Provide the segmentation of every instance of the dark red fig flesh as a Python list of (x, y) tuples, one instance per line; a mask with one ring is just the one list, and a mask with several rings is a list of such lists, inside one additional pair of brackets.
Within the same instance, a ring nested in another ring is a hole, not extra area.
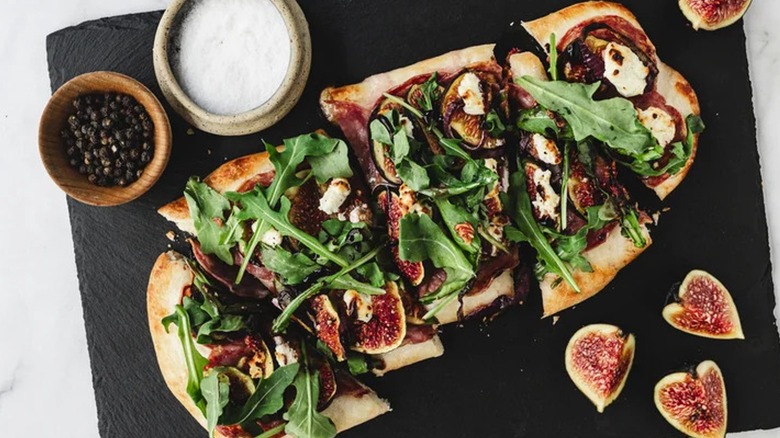
[(566, 367), (568, 374), (579, 390), (592, 401), (600, 413), (619, 396), (624, 386), (633, 363), (635, 348), (635, 340), (633, 335), (625, 333), (617, 327), (605, 324), (595, 324), (584, 327), (574, 334), (570, 340), (566, 350)]
[(697, 366), (694, 372), (681, 372), (670, 374), (659, 381), (655, 388), (655, 405), (664, 418), (673, 426), (687, 435), (694, 438), (717, 438), (725, 436), (727, 427), (727, 400), (723, 376), (718, 366), (713, 361), (704, 361)]
[(719, 280), (707, 272), (699, 270), (694, 270), (689, 273), (679, 287), (677, 301), (668, 305), (663, 309), (663, 317), (671, 325), (679, 330), (698, 336), (716, 339), (745, 339), (737, 309), (729, 292)]
[(731, 25), (742, 17), (750, 6), (752, 0), (679, 0), (679, 6), (683, 13), (692, 24), (694, 29), (715, 30)]

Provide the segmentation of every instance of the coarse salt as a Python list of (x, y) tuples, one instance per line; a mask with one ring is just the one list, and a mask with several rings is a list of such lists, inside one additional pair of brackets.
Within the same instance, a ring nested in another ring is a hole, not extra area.
[(198, 106), (211, 113), (221, 115), (235, 115), (255, 109), (270, 99), (282, 84), (289, 66), (291, 49), (290, 36), (285, 21), (271, 0), (196, 0), (183, 20), (173, 42), (178, 51), (172, 57), (174, 73), (182, 89)]

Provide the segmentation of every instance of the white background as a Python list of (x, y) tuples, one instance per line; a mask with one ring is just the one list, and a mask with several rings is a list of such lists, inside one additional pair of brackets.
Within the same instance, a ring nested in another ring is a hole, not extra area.
[[(40, 113), (50, 94), (44, 39), (48, 33), (83, 21), (113, 15), (166, 8), (167, 0), (0, 0), (0, 152), (0, 321), (0, 436), (21, 436), (97, 437), (97, 420), (70, 229), (65, 197), (49, 179), (39, 160), (37, 149), (37, 124)], [(757, 0), (747, 15), (746, 26), (758, 124), (759, 147), (762, 160), (773, 260), (777, 261), (780, 247), (780, 146), (780, 86), (777, 82), (780, 56), (780, 1)], [(780, 437), (780, 430), (739, 435), (746, 437)], [(780, 263), (775, 263), (774, 278), (780, 280)]]

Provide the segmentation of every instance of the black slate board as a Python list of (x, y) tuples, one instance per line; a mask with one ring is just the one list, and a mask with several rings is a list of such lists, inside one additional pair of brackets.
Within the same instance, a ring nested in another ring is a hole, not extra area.
[[(444, 329), (445, 356), (369, 381), (379, 394), (392, 401), (394, 411), (343, 436), (402, 437), (679, 436), (656, 411), (652, 401), (653, 384), (668, 372), (709, 358), (718, 361), (726, 377), (729, 401), (729, 431), (780, 427), (780, 342), (772, 313), (775, 306), (744, 37), (740, 24), (715, 33), (692, 32), (673, 2), (628, 1), (666, 62), (678, 68), (697, 89), (708, 125), (696, 163), (686, 181), (664, 205), (670, 208), (654, 233), (655, 244), (598, 296), (564, 314), (554, 327), (551, 320), (538, 321), (540, 302), (535, 295), (525, 307), (513, 309), (486, 327), (474, 322)], [(206, 436), (169, 393), (159, 373), (146, 324), (145, 291), (148, 274), (157, 255), (169, 246), (163, 234), (172, 227), (154, 213), (157, 207), (179, 196), (188, 175), (204, 175), (225, 160), (259, 150), (261, 137), (272, 143), (289, 136), (327, 126), (317, 108), (317, 95), (325, 85), (352, 83), (370, 75), (458, 48), (498, 40), (504, 50), (514, 45), (530, 47), (518, 23), (554, 11), (572, 1), (464, 0), (458, 2), (401, 0), (380, 2), (306, 0), (301, 3), (311, 25), (314, 55), (312, 74), (302, 99), (290, 115), (265, 133), (241, 138), (221, 138), (200, 133), (188, 136), (186, 124), (170, 110), (175, 144), (168, 169), (154, 189), (132, 204), (114, 208), (94, 208), (68, 200), (98, 410), (100, 434), (105, 437), (157, 437)], [(102, 19), (56, 32), (48, 37), (47, 47), (52, 90), (81, 72), (105, 69), (130, 74), (159, 92), (152, 70), (151, 47), (160, 12)], [(636, 334), (638, 347), (634, 368), (621, 398), (601, 416), (571, 383), (564, 370), (563, 350), (569, 338), (582, 324), (610, 322)], [(669, 287), (694, 267), (714, 271), (731, 290), (741, 313), (747, 340), (739, 343), (707, 340), (676, 332), (659, 316)], [(641, 199), (653, 203), (644, 191)]]

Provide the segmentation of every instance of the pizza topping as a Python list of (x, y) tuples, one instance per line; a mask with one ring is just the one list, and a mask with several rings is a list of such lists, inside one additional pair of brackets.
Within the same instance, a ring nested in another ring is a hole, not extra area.
[(354, 315), (357, 320), (364, 323), (368, 323), (371, 319), (373, 315), (372, 302), (371, 297), (360, 293), (355, 290), (347, 290), (342, 297), (346, 308), (346, 312), (349, 317)]
[(528, 186), (535, 217), (539, 220), (549, 220), (555, 223), (559, 220), (559, 212), (558, 208), (560, 201), (560, 197), (553, 188), (550, 183), (552, 174), (550, 170), (545, 170), (530, 162), (525, 164), (525, 170), (528, 180)]
[(647, 80), (650, 70), (634, 52), (629, 47), (613, 42), (607, 44), (602, 54), (604, 60), (605, 78), (611, 82), (622, 96), (627, 97), (633, 97), (643, 94), (647, 86)]
[(473, 115), (483, 115), (486, 113), (485, 106), (485, 99), (481, 90), (481, 85), (479, 77), (475, 74), (470, 72), (463, 75), (457, 89), (458, 95), (462, 98), (464, 105), (463, 109), (466, 114)]
[(324, 343), (329, 348), (336, 360), (341, 361), (345, 360), (345, 352), (340, 337), (340, 328), (341, 322), (338, 314), (329, 297), (323, 294), (317, 296), (311, 300), (310, 304), (313, 312), (316, 332), (318, 339)]
[(351, 192), (349, 181), (343, 178), (334, 178), (330, 183), (327, 189), (320, 199), (319, 205), (319, 209), (329, 215), (336, 214)]
[(676, 135), (676, 123), (673, 117), (667, 112), (655, 106), (652, 106), (646, 109), (637, 109), (639, 121), (648, 129), (658, 141), (661, 146), (665, 147), (673, 141)]
[(545, 164), (557, 165), (561, 163), (561, 154), (554, 140), (552, 140), (538, 133), (534, 133), (531, 137), (530, 143), (532, 147), (531, 152), (532, 156)]
[(278, 364), (282, 366), (298, 363), (300, 356), (300, 350), (296, 343), (282, 336), (274, 336), (273, 340), (275, 344), (274, 355)]
[(388, 352), (400, 346), (405, 336), (406, 330), (406, 318), (404, 309), (397, 284), (389, 281), (385, 286), (385, 294), (371, 297), (373, 315), (367, 323), (358, 319), (358, 315), (353, 313), (350, 332), (356, 340), (351, 349), (368, 354), (379, 354)]
[(263, 244), (273, 247), (279, 246), (282, 243), (283, 237), (279, 231), (271, 227), (267, 232), (265, 232), (261, 240)]

